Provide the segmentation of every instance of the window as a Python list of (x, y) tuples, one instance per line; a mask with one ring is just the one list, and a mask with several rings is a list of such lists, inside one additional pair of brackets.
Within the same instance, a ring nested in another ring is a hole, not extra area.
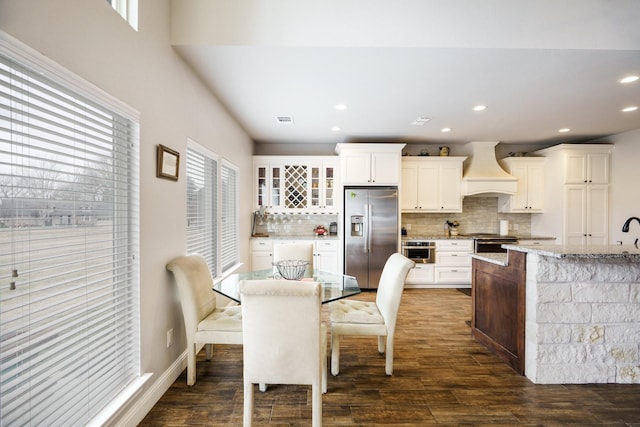
[(198, 253), (205, 257), (213, 276), (219, 276), (236, 265), (239, 259), (238, 238), (238, 176), (237, 168), (232, 164), (224, 160), (219, 162), (216, 155), (210, 152), (189, 139), (188, 143), (186, 172), (187, 180), (187, 252), (192, 253)]
[(239, 234), (238, 213), (238, 172), (236, 167), (228, 162), (223, 161), (221, 171), (222, 206), (221, 207), (221, 256), (222, 267), (223, 271), (232, 268), (239, 260), (238, 238)]
[(107, 0), (107, 3), (111, 5), (114, 10), (123, 18), (127, 21), (132, 28), (137, 31), (138, 29), (138, 0)]
[(138, 247), (139, 235), (138, 123), (137, 114), (99, 90), (24, 47), (4, 37), (0, 39), (0, 391), (0, 425), (85, 425), (140, 376), (139, 287)]
[(213, 276), (217, 276), (217, 213), (216, 208), (217, 204), (217, 185), (218, 163), (215, 155), (209, 152), (192, 141), (188, 141), (186, 164), (187, 190), (187, 253), (197, 253), (203, 256), (208, 264)]

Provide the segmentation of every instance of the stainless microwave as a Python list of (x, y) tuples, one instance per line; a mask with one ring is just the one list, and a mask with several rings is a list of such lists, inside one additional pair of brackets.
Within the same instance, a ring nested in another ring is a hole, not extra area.
[(425, 241), (403, 241), (401, 247), (403, 255), (416, 263), (435, 263), (435, 242)]

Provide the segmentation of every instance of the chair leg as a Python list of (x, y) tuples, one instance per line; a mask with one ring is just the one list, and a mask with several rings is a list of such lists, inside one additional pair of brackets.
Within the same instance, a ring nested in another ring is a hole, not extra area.
[(312, 427), (322, 427), (322, 393), (320, 389), (321, 388), (318, 384), (312, 385)]
[(385, 352), (385, 337), (383, 336), (379, 336), (377, 337), (378, 341), (378, 351), (381, 355), (382, 354)]
[(259, 390), (262, 392), (266, 392), (267, 388), (267, 384), (261, 383), (259, 385)]
[(332, 345), (331, 352), (331, 372), (333, 376), (337, 376), (339, 373), (339, 360), (340, 354), (339, 356), (340, 351), (339, 346), (340, 348), (340, 336), (336, 334), (332, 331), (331, 338)]
[(196, 344), (192, 343), (193, 344), (188, 345), (187, 366), (187, 386), (191, 386), (195, 385), (196, 379), (196, 356), (195, 352)]
[(213, 351), (213, 345), (211, 344), (205, 344), (206, 361), (207, 360), (211, 360)]
[(254, 405), (253, 400), (253, 384), (244, 382), (244, 394), (243, 417), (243, 427), (251, 427), (252, 423), (253, 405)]
[(394, 349), (393, 336), (387, 336), (385, 366), (385, 371), (388, 376), (393, 375), (393, 367), (394, 357), (393, 353)]

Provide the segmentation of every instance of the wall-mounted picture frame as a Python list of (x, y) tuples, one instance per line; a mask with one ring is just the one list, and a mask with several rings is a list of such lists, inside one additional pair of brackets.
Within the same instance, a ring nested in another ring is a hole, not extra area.
[(179, 176), (179, 163), (180, 153), (169, 148), (163, 145), (157, 145), (157, 177), (177, 181)]

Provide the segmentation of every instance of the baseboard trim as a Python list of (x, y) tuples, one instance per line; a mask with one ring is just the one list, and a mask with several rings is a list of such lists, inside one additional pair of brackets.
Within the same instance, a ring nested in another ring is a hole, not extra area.
[(151, 410), (154, 406), (182, 373), (186, 367), (187, 355), (186, 349), (158, 378), (149, 388), (145, 390), (141, 396), (130, 403), (130, 407), (126, 411), (115, 423), (111, 424), (116, 427), (130, 427), (137, 426)]

